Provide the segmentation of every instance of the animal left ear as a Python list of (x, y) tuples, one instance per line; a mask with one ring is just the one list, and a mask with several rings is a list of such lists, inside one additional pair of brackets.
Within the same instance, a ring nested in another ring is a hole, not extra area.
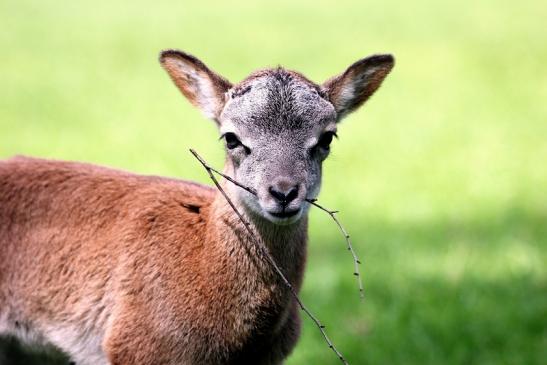
[(339, 120), (358, 108), (379, 88), (385, 78), (394, 66), (394, 59), (392, 55), (386, 54), (381, 55), (374, 55), (360, 60), (351, 65), (345, 72), (326, 81), (322, 86), (330, 101), (334, 105)]
[(225, 94), (232, 86), (230, 82), (210, 69), (202, 62), (194, 56), (178, 50), (166, 50), (161, 52), (159, 60), (162, 66), (167, 72), (175, 84), (183, 94), (193, 105), (197, 107), (209, 118), (217, 121), (223, 109), (226, 100)]

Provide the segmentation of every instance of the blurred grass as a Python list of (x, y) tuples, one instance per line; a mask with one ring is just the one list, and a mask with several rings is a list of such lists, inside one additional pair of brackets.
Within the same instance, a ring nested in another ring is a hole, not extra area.
[[(339, 210), (364, 262), (363, 273), (368, 298), (359, 304), (349, 255), (334, 225), (320, 212), (312, 212), (310, 258), (302, 297), (326, 325), (333, 340), (353, 364), (544, 364), (547, 357), (547, 74), (544, 67), (547, 61), (547, 7), (543, 1), (463, 1), (453, 2), (388, 0), (381, 2), (339, 0), (335, 3), (309, 1), (247, 2), (94, 1), (90, 2), (3, 0), (0, 7), (0, 158), (18, 154), (87, 161), (144, 173), (182, 177), (208, 183), (207, 178), (186, 149), (194, 147), (219, 167), (223, 153), (213, 123), (205, 121), (179, 94), (156, 62), (159, 49), (180, 48), (197, 55), (213, 68), (235, 82), (256, 68), (281, 64), (300, 71), (319, 82), (341, 71), (358, 58), (377, 52), (391, 52), (398, 58), (395, 70), (375, 97), (361, 110), (344, 121), (326, 167), (321, 203)], [(305, 320), (303, 337), (287, 364), (338, 364), (311, 323)]]

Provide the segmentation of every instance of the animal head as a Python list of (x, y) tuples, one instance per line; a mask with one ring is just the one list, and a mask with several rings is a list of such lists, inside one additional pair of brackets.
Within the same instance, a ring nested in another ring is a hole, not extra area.
[(305, 200), (315, 198), (319, 192), (321, 181), (322, 162), (328, 157), (332, 139), (336, 137), (337, 125), (340, 120), (363, 104), (379, 87), (394, 65), (394, 58), (390, 55), (375, 55), (357, 61), (343, 72), (320, 85), (314, 83), (299, 73), (281, 68), (267, 69), (255, 72), (239, 83), (234, 85), (208, 68), (205, 64), (193, 56), (177, 50), (166, 50), (161, 53), (160, 62), (181, 92), (209, 118), (217, 123), (226, 147), (228, 169), (240, 183), (254, 189), (257, 196), (238, 188), (238, 198), (249, 211), (276, 224), (290, 224), (299, 220), (309, 207)]

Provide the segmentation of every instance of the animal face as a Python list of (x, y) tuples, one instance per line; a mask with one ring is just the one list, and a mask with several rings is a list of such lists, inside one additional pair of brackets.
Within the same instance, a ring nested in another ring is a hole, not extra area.
[(246, 205), (254, 212), (276, 223), (290, 223), (299, 219), (308, 205), (303, 202), (305, 198), (314, 198), (318, 194), (321, 177), (321, 163), (328, 155), (330, 142), (336, 131), (336, 113), (332, 104), (325, 99), (318, 87), (295, 74), (280, 68), (261, 72), (250, 77), (227, 93), (227, 101), (219, 119), (220, 131), (226, 142), (227, 155), (236, 179), (242, 183), (255, 189), (259, 193), (256, 197), (246, 193), (241, 196)]
[(337, 122), (361, 105), (378, 88), (393, 66), (394, 61), (390, 55), (374, 56), (358, 61), (341, 74), (319, 86), (298, 73), (280, 68), (263, 70), (254, 73), (235, 86), (210, 70), (198, 59), (182, 52), (169, 50), (161, 53), (160, 61), (175, 83), (187, 98), (210, 118), (218, 123), (221, 135), (225, 142), (227, 155), (227, 170), (241, 183), (256, 190), (257, 196), (238, 189), (239, 199), (249, 211), (276, 224), (291, 224), (298, 221), (306, 212), (309, 206), (305, 199), (314, 199), (318, 195), (321, 182), (322, 163), (329, 153), (330, 144), (336, 135)]

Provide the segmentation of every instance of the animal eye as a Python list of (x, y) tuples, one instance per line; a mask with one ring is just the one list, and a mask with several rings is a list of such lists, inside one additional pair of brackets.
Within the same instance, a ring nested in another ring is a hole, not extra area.
[(225, 142), (226, 140), (226, 145), (228, 149), (233, 149), (243, 144), (241, 142), (234, 133), (229, 133), (231, 132), (224, 134)]
[(229, 132), (223, 135), (224, 140), (225, 138), (227, 148), (231, 150), (241, 146), (243, 147), (246, 154), (249, 155), (251, 152), (250, 148), (242, 144), (242, 143), (234, 133)]
[(336, 133), (334, 132), (329, 131), (324, 133), (323, 133), (318, 142), (317, 146), (318, 146), (326, 150), (328, 150), (330, 149), (330, 145), (334, 136), (336, 136)]

